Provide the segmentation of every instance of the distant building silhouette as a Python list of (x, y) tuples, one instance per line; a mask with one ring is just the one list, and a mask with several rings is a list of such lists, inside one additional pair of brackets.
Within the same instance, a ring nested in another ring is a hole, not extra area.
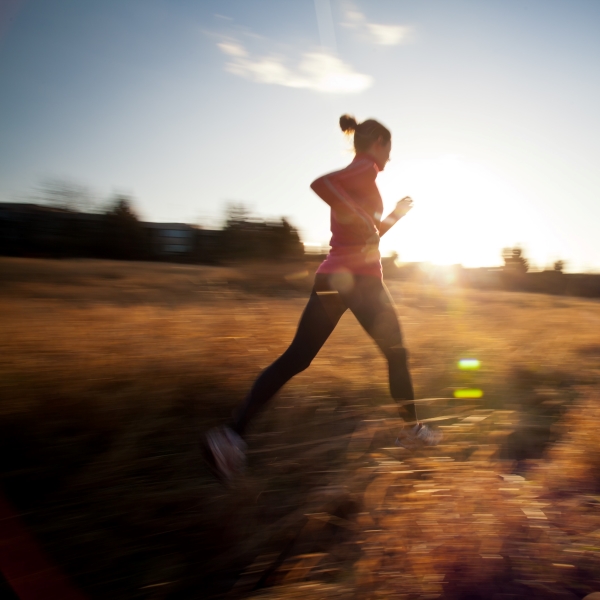
[(153, 251), (156, 255), (165, 257), (172, 256), (187, 256), (192, 254), (194, 250), (196, 229), (190, 225), (178, 223), (142, 223), (150, 233), (150, 238)]

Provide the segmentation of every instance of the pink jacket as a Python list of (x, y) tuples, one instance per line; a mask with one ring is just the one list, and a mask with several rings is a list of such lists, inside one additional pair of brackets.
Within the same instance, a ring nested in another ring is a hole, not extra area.
[(379, 229), (383, 208), (383, 203), (375, 181), (379, 168), (374, 158), (367, 154), (358, 153), (347, 168), (320, 177), (311, 184), (313, 191), (331, 207), (331, 228), (332, 236), (330, 242), (331, 249), (327, 257), (316, 272), (321, 273), (333, 273), (346, 271), (360, 275), (382, 276), (379, 248)]

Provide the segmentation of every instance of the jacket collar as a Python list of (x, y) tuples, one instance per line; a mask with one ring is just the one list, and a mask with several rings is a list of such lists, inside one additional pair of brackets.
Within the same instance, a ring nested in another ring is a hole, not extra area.
[(383, 167), (378, 164), (376, 160), (373, 156), (366, 152), (358, 152), (356, 154), (353, 162), (359, 160), (366, 160), (364, 159), (371, 161), (375, 167), (377, 173), (382, 170)]

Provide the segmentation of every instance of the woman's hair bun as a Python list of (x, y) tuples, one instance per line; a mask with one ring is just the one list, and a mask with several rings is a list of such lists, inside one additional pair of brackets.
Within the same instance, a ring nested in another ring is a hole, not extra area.
[(346, 114), (341, 116), (339, 122), (341, 130), (345, 133), (350, 133), (355, 131), (358, 125), (356, 119), (352, 116)]

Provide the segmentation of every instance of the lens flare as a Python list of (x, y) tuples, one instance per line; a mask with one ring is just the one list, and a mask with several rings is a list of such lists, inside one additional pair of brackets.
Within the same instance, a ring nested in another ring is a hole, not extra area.
[(481, 365), (480, 361), (478, 359), (468, 358), (458, 360), (458, 368), (461, 370), (478, 370)]
[(483, 397), (483, 391), (479, 389), (459, 389), (454, 391), (454, 397), (458, 399), (475, 399)]

